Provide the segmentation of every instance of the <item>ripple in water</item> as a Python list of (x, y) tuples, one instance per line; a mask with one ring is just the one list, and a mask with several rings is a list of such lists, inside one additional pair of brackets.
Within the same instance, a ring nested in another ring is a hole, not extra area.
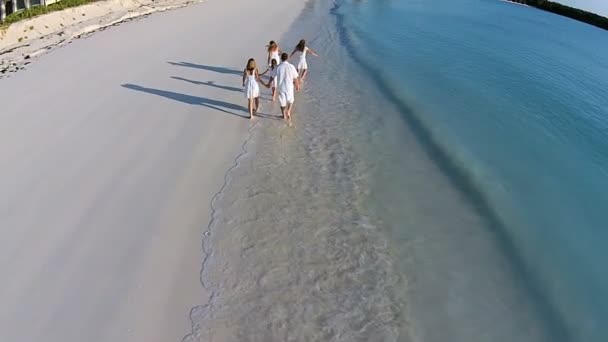
[(255, 147), (239, 163), (239, 167), (232, 171), (230, 184), (217, 202), (218, 212), (206, 245), (211, 256), (202, 275), (207, 289), (213, 293), (210, 304), (195, 311), (196, 336), (203, 341), (283, 341), (302, 340), (399, 341), (399, 326), (403, 324), (402, 304), (395, 294), (395, 288), (403, 288), (402, 281), (393, 267), (386, 240), (361, 210), (361, 185), (354, 182), (358, 167), (352, 152), (333, 135), (330, 128), (316, 132), (313, 140), (307, 135), (311, 129), (289, 129), (281, 122), (265, 121), (254, 132)]
[[(492, 221), (450, 178), (431, 155), (404, 115), (401, 108), (387, 98), (351, 55), (359, 42), (355, 33), (345, 41), (325, 1), (310, 1), (294, 29), (279, 42), (284, 47), (304, 36), (324, 59), (310, 59), (311, 75), (303, 93), (298, 95), (295, 112), (295, 128), (290, 129), (280, 120), (258, 119), (247, 147), (248, 151), (230, 173), (227, 185), (214, 203), (215, 213), (210, 235), (203, 241), (208, 254), (201, 277), (210, 295), (209, 302), (192, 310), (193, 333), (186, 341), (392, 341), (459, 342), (482, 341), (503, 342), (520, 341), (530, 342), (561, 341), (559, 332), (553, 331), (518, 269), (510, 259), (495, 232)], [(262, 110), (278, 116), (279, 106), (269, 107), (266, 101)]]

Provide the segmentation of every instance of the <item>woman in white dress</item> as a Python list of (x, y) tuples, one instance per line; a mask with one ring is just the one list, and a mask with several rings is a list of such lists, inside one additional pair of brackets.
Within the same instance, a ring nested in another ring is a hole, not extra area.
[(310, 48), (306, 46), (306, 42), (303, 38), (297, 45), (294, 49), (290, 56), (290, 58), (297, 53), (299, 54), (299, 58), (297, 66), (297, 69), (300, 75), (300, 80), (303, 81), (307, 75), (308, 67), (306, 58), (307, 52), (317, 57), (319, 56), (315, 51)]
[(267, 70), (260, 74), (260, 76), (265, 76), (267, 73), (271, 80), (272, 78), (272, 82), (265, 83), (261, 80), (262, 84), (268, 88), (272, 87), (272, 102), (274, 102), (276, 97), (277, 79), (276, 69), (278, 65), (277, 61), (273, 59), (272, 58), (270, 67)]
[(274, 60), (277, 62), (277, 66), (280, 62), (280, 57), (281, 51), (279, 47), (276, 43), (275, 41), (270, 41), (268, 46), (267, 47), (268, 58), (267, 59), (268, 64), (269, 68), (271, 65), (271, 61)]
[(242, 84), (243, 84), (245, 95), (248, 101), (248, 108), (250, 116), (252, 120), (254, 115), (257, 111), (259, 106), (259, 87), (258, 83), (259, 77), (259, 73), (254, 59), (250, 58), (247, 63), (246, 67), (243, 72)]

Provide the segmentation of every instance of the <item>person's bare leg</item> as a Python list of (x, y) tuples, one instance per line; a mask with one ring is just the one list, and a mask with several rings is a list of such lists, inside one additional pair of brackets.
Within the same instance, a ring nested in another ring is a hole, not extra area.
[(293, 105), (292, 103), (288, 103), (286, 109), (286, 117), (291, 127), (291, 110)]
[(286, 120), (287, 118), (287, 116), (286, 107), (281, 107), (281, 112), (283, 116), (283, 119)]
[(276, 101), (275, 100), (276, 94), (276, 87), (272, 87), (272, 102)]
[(255, 104), (254, 113), (256, 113), (256, 115), (259, 108), (259, 97), (256, 97), (255, 100)]
[(300, 79), (300, 81), (296, 82), (295, 83), (295, 89), (296, 91), (300, 91), (301, 85), (302, 76), (303, 70), (298, 70), (298, 75)]
[(301, 77), (300, 77), (303, 82), (306, 77), (307, 73), (307, 69), (303, 69), (301, 75)]
[(292, 113), (293, 103), (288, 103), (286, 111), (287, 112), (288, 124), (289, 127), (293, 127), (292, 120)]
[(250, 117), (248, 118), (253, 119), (253, 114), (254, 110), (253, 109), (254, 101), (251, 97), (248, 101), (248, 108), (250, 116)]

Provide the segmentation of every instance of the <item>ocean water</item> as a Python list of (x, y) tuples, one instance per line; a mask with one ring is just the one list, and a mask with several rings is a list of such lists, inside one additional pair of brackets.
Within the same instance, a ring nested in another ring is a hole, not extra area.
[(608, 249), (608, 69), (608, 32), (532, 8), (491, 0), (341, 0), (335, 1), (311, 0), (291, 31), (279, 41), (285, 47), (305, 37), (322, 58), (309, 57), (310, 75), (296, 101), (294, 129), (272, 116), (280, 114), (277, 106), (263, 102), (263, 116), (251, 127), (251, 135), (226, 178), (226, 183), (213, 202), (214, 215), (202, 242), (206, 254), (200, 278), (211, 295), (209, 302), (192, 310), (194, 333), (186, 340), (311, 341), (579, 341), (608, 341)]

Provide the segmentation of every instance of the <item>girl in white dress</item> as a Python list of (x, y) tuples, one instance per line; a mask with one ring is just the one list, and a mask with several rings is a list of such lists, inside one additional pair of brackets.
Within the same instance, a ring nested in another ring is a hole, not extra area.
[(276, 95), (277, 79), (276, 69), (278, 65), (277, 61), (274, 59), (271, 60), (271, 65), (267, 70), (260, 74), (260, 76), (262, 76), (268, 74), (268, 75), (272, 80), (272, 82), (268, 82), (267, 84), (263, 82), (261, 83), (264, 85), (268, 88), (272, 87), (272, 102), (276, 101), (275, 100)]
[(243, 84), (245, 95), (248, 101), (248, 108), (250, 116), (252, 120), (254, 115), (257, 111), (259, 106), (259, 87), (258, 83), (259, 77), (259, 73), (254, 59), (250, 58), (247, 63), (246, 67), (243, 72), (242, 84)]
[(271, 65), (271, 61), (276, 59), (277, 65), (280, 63), (280, 57), (281, 51), (279, 47), (276, 43), (275, 41), (270, 41), (268, 46), (267, 47), (268, 56), (267, 60), (269, 68)]
[(297, 69), (300, 75), (300, 79), (303, 81), (307, 75), (308, 67), (306, 58), (307, 52), (317, 57), (319, 56), (315, 51), (310, 48), (306, 46), (306, 42), (303, 38), (297, 45), (292, 53), (291, 52), (290, 58), (297, 53), (299, 54), (299, 58), (297, 66)]

